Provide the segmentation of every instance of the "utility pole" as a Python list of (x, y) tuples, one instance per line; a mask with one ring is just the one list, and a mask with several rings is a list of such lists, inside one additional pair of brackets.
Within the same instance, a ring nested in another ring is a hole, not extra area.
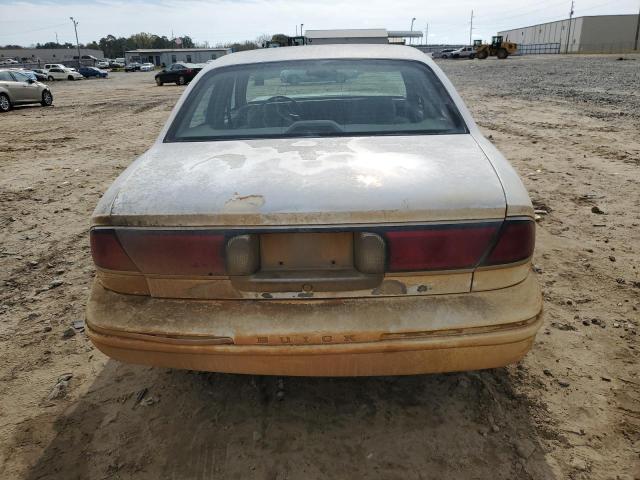
[(428, 44), (428, 35), (429, 29), (429, 25), (427, 22), (426, 26), (425, 37), (425, 46), (429, 45)]
[[(416, 19), (417, 18), (413, 17), (411, 23), (410, 31), (412, 34), (413, 30), (414, 23)], [(412, 36), (410, 36), (409, 39), (409, 43), (412, 44)]]
[(77, 26), (79, 22), (75, 21), (74, 17), (70, 17), (70, 19), (73, 23), (75, 32), (77, 49), (78, 53), (78, 68), (80, 68), (81, 58), (80, 49), (77, 31)]
[(300, 25), (300, 36), (303, 36), (303, 28), (304, 24), (302, 22)]
[(56, 39), (56, 44), (59, 45), (58, 35), (56, 31), (55, 33)]
[(568, 53), (569, 48), (570, 34), (572, 18), (574, 13), (574, 0), (572, 0), (571, 5), (568, 28), (567, 39), (565, 53)]
[(473, 16), (474, 18), (473, 10), (471, 10), (470, 25), (469, 44), (470, 45), (472, 45), (472, 40), (473, 22)]

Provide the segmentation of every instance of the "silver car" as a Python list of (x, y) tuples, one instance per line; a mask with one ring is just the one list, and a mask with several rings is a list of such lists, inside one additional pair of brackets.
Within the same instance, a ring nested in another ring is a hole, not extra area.
[(0, 70), (0, 112), (7, 112), (15, 105), (39, 103), (43, 106), (50, 106), (53, 102), (53, 96), (48, 86), (35, 80), (33, 74), (29, 75), (20, 71)]
[[(391, 45), (329, 45), (257, 50), (227, 55), (206, 66), (186, 89), (154, 145), (127, 168), (103, 196), (93, 214), (90, 241), (97, 274), (87, 306), (87, 333), (95, 345), (107, 355), (123, 361), (177, 368), (273, 375), (395, 375), (491, 368), (517, 361), (529, 350), (542, 323), (540, 288), (531, 267), (535, 238), (534, 213), (527, 192), (511, 165), (482, 134), (450, 82), (430, 58), (410, 47)], [(283, 85), (282, 72), (301, 71), (309, 81)], [(344, 82), (335, 82), (336, 74), (344, 74)]]

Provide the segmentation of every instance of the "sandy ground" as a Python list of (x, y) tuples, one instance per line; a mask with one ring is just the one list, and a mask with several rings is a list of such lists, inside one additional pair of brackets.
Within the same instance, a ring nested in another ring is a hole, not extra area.
[(640, 272), (640, 55), (617, 62), (616, 56), (548, 57), (442, 63), (484, 130), (516, 166), (539, 209), (548, 212), (540, 217), (535, 262), (544, 291), (546, 322), (531, 353), (519, 364), (491, 371), (393, 378), (326, 379), (237, 376), (130, 366), (110, 360), (94, 349), (79, 328), (93, 272), (87, 240), (88, 219), (99, 197), (117, 175), (153, 141), (183, 88), (173, 86), (155, 87), (151, 73), (115, 74), (108, 80), (52, 83), (55, 108), (25, 107), (0, 116), (0, 479), (45, 479), (374, 478), (397, 479), (640, 479), (640, 374), (639, 370)]

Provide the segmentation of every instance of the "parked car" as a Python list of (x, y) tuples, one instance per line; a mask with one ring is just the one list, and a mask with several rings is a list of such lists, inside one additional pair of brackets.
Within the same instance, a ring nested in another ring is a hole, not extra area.
[(109, 68), (110, 64), (110, 62), (105, 60), (101, 60), (103, 61), (99, 61), (96, 63), (96, 67), (101, 69), (108, 68)]
[(141, 65), (141, 64), (137, 62), (133, 62), (128, 64), (124, 67), (125, 72), (131, 72), (140, 71)]
[(43, 82), (48, 80), (48, 76), (46, 71), (42, 69), (33, 69), (31, 70), (35, 75), (37, 79), (37, 80)]
[(161, 86), (165, 83), (175, 83), (178, 85), (186, 85), (202, 70), (204, 66), (203, 64), (182, 63), (175, 63), (167, 69), (164, 69), (155, 75), (156, 85)]
[(58, 80), (69, 80), (71, 81), (84, 79), (83, 75), (74, 69), (65, 67), (65, 68), (54, 67), (47, 69), (47, 77), (49, 81)]
[[(175, 368), (271, 375), (392, 375), (492, 368), (518, 361), (530, 349), (541, 323), (542, 293), (531, 265), (535, 236), (534, 212), (528, 194), (514, 169), (482, 133), (449, 80), (430, 58), (408, 45), (325, 45), (300, 48), (261, 49), (227, 55), (208, 65), (183, 94), (153, 146), (127, 168), (100, 200), (91, 220), (90, 243), (97, 274), (87, 305), (86, 331), (93, 343), (106, 354), (122, 361)], [(347, 87), (336, 83), (281, 84), (280, 75), (284, 70), (358, 71)]]
[(124, 68), (125, 66), (125, 64), (114, 61), (110, 61), (109, 64), (109, 68)]
[(67, 69), (65, 68), (69, 68), (62, 64), (45, 64), (43, 68), (45, 70), (49, 70), (52, 68)]
[(14, 59), (8, 58), (9, 59), (4, 59), (0, 60), (0, 65), (15, 65), (21, 63)]
[(467, 58), (471, 59), (475, 58), (475, 48), (472, 46), (466, 46), (455, 50), (450, 53), (451, 58)]
[(53, 102), (53, 96), (48, 86), (39, 82), (25, 72), (20, 71), (0, 70), (0, 112), (7, 112), (15, 105), (39, 103), (43, 106), (50, 106)]
[(101, 78), (108, 78), (108, 72), (95, 67), (80, 67), (79, 72), (83, 77), (88, 78), (92, 77)]
[(140, 71), (152, 71), (155, 69), (155, 65), (152, 63), (145, 63), (140, 66)]
[(456, 49), (444, 49), (437, 52), (433, 52), (432, 54), (432, 58), (441, 58), (445, 59), (447, 58), (451, 58), (451, 53)]

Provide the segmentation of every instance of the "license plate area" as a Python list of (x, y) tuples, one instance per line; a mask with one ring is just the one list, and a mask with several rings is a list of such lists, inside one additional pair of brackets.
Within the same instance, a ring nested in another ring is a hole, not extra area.
[(339, 232), (335, 233), (272, 233), (260, 235), (260, 271), (265, 272), (279, 272), (309, 270), (353, 270), (353, 234), (349, 232)]
[(374, 288), (381, 283), (383, 276), (366, 274), (357, 271), (354, 266), (354, 237), (352, 232), (332, 232), (330, 233), (272, 233), (260, 234), (260, 269), (255, 273), (248, 276), (231, 278), (234, 287), (244, 291), (265, 292), (299, 292), (305, 296), (312, 296), (314, 292), (349, 291)]

